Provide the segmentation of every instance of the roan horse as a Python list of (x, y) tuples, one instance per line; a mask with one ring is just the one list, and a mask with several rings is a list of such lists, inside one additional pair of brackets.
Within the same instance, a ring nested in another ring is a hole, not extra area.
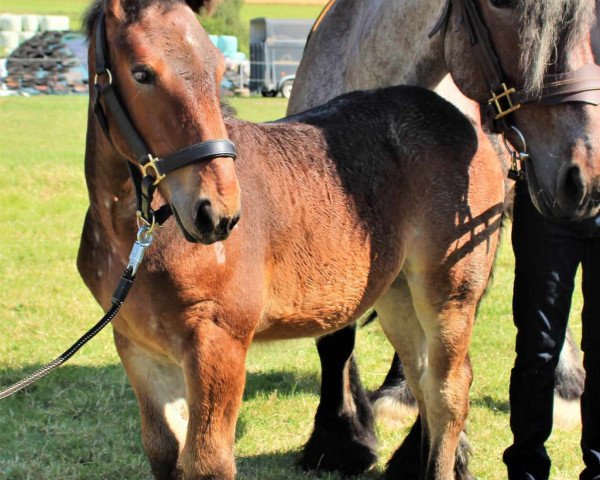
[[(467, 354), (476, 307), (486, 285), (497, 245), (504, 187), (500, 165), (484, 161), (491, 154), (479, 142), (470, 122), (453, 106), (427, 90), (409, 87), (349, 94), (313, 110), (277, 123), (257, 125), (221, 115), (218, 93), (224, 62), (191, 11), (210, 6), (210, 2), (174, 0), (95, 0), (85, 19), (90, 41), (90, 78), (98, 77), (96, 89), (91, 88), (85, 166), (90, 201), (77, 261), (82, 277), (100, 304), (106, 309), (136, 233), (136, 197), (129, 178), (128, 165), (141, 166), (103, 95), (96, 106), (97, 95), (110, 81), (133, 124), (154, 155), (168, 155), (195, 142), (229, 138), (237, 145), (238, 159), (218, 157), (182, 167), (160, 181), (153, 206), (170, 205), (176, 215), (158, 231), (127, 302), (113, 322), (115, 343), (140, 405), (143, 443), (156, 478), (231, 479), (235, 474), (233, 447), (236, 421), (244, 387), (246, 351), (252, 341), (324, 335), (353, 323), (383, 294), (402, 269), (411, 289), (418, 320), (410, 325), (397, 324), (407, 337), (424, 334), (428, 340), (427, 368), (423, 381), (423, 416), (427, 412), (431, 453), (424, 461), (428, 479), (453, 479), (455, 453), (467, 414), (471, 370)], [(97, 37), (105, 45), (111, 71), (97, 70)], [(94, 114), (103, 108), (108, 137)], [(106, 38), (93, 35), (105, 24)], [(233, 227), (242, 207), (241, 220)]]
[[(412, 84), (434, 89), (472, 118), (477, 128), (481, 144), (492, 141), (497, 147), (503, 145), (500, 137), (483, 131), (480, 107), (486, 108), (489, 95), (478, 44), (472, 45), (468, 36), (474, 23), (465, 16), (472, 16), (473, 8), (479, 13), (490, 35), (490, 43), (511, 86), (523, 86), (533, 92), (539, 89), (545, 75), (576, 70), (600, 57), (600, 32), (597, 26), (592, 29), (591, 48), (589, 32), (594, 16), (594, 1), (553, 0), (541, 2), (534, 0), (404, 1), (332, 0), (315, 24), (298, 71), (288, 109), (289, 114), (298, 113), (348, 91), (402, 84)], [(531, 190), (532, 197), (545, 215), (578, 217), (598, 211), (600, 163), (600, 108), (582, 103), (563, 103), (558, 105), (526, 105), (507, 118), (524, 133), (530, 155), (527, 173), (539, 179), (540, 188)], [(321, 390), (322, 400), (316, 415), (314, 431), (304, 450), (302, 462), (305, 467), (356, 473), (366, 469), (377, 458), (373, 422), (351, 353), (354, 342), (354, 329), (348, 329), (319, 340), (318, 349), (324, 371)], [(583, 372), (576, 347), (572, 341), (565, 346), (557, 371), (557, 398), (569, 408), (554, 411), (569, 423), (579, 407), (570, 400), (577, 398), (583, 386)], [(378, 404), (391, 405), (397, 399), (414, 401), (404, 387), (402, 366), (396, 357), (384, 384), (374, 396)], [(407, 308), (404, 282), (400, 280), (381, 300), (376, 308), (382, 321), (395, 321), (399, 310)], [(418, 450), (420, 424), (418, 420), (411, 435)], [(502, 148), (495, 148), (504, 163), (511, 164)], [(358, 408), (348, 409), (350, 391)], [(508, 135), (522, 149), (520, 138)], [(498, 162), (498, 157), (493, 153), (487, 161)], [(437, 22), (440, 31), (432, 32)], [(339, 452), (353, 451), (350, 456)], [(399, 457), (397, 467), (403, 468)]]

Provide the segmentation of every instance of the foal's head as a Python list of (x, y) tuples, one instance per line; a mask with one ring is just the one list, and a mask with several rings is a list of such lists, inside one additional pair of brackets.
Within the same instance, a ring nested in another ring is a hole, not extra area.
[[(593, 26), (597, 0), (452, 0), (450, 19), (445, 38), (445, 57), (454, 81), (466, 96), (486, 105), (491, 94), (476, 47), (471, 44), (467, 22), (460, 8), (467, 3), (475, 7), (489, 32), (491, 46), (495, 51), (509, 87), (523, 88), (524, 92), (535, 94), (540, 92), (547, 76), (576, 71), (585, 65), (594, 63), (590, 32)], [(528, 184), (533, 201), (544, 215), (574, 219), (595, 215), (600, 211), (600, 107), (579, 101), (553, 105), (531, 104), (522, 106), (509, 117), (512, 124), (523, 133), (530, 156), (527, 166)], [(508, 136), (515, 147), (522, 148), (521, 138), (516, 133)], [(599, 78), (597, 71), (587, 76)]]
[[(90, 67), (94, 73), (94, 29), (100, 15), (104, 10), (106, 29), (106, 46), (110, 60), (113, 83), (130, 118), (154, 156), (162, 157), (188, 146), (209, 140), (227, 138), (227, 132), (222, 118), (219, 99), (220, 83), (224, 70), (224, 60), (196, 19), (194, 11), (211, 6), (209, 0), (96, 0), (88, 13), (86, 21), (90, 43)], [(210, 243), (227, 238), (240, 215), (240, 190), (232, 158), (219, 157), (189, 165), (169, 173), (159, 184), (159, 190), (170, 204), (187, 239), (191, 241)], [(132, 162), (137, 161), (126, 140), (108, 114), (110, 135), (117, 150)]]

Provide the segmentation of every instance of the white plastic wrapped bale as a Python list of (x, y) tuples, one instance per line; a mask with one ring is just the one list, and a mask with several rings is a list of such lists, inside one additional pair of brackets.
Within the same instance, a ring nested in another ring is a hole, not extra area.
[(38, 15), (21, 15), (22, 32), (35, 32), (39, 30), (40, 24)]
[(38, 33), (35, 31), (23, 31), (18, 33), (19, 37), (19, 44), (20, 44), (30, 39)]
[(0, 14), (0, 31), (11, 32), (20, 32), (22, 29), (22, 24), (21, 17), (17, 15), (9, 14)]
[(0, 31), (0, 52), (3, 51), (8, 53), (11, 52), (19, 46), (19, 32), (7, 31)]
[(66, 16), (39, 16), (40, 29), (43, 31), (64, 31), (69, 30), (70, 26), (69, 22), (69, 18)]

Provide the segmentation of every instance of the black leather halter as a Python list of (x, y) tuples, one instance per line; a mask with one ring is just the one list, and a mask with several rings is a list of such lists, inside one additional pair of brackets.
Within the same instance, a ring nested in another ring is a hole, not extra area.
[[(577, 70), (571, 72), (545, 76), (541, 92), (532, 95), (523, 88), (516, 88), (507, 80), (490, 39), (489, 30), (480, 15), (474, 0), (446, 0), (441, 16), (429, 35), (430, 38), (440, 31), (446, 31), (452, 8), (456, 8), (456, 14), (459, 18), (459, 26), (465, 29), (473, 49), (474, 48), (492, 96), (485, 105), (485, 116), (488, 127), (493, 133), (504, 134), (517, 130), (508, 120), (509, 116), (526, 104), (556, 105), (561, 103), (580, 102), (596, 105), (600, 105), (600, 66), (596, 64), (588, 64)], [(514, 152), (513, 153), (513, 167), (508, 175), (512, 178), (524, 178), (523, 172), (516, 166)]]
[[(159, 182), (170, 172), (191, 164), (220, 157), (229, 157), (235, 160), (237, 154), (235, 145), (229, 139), (210, 140), (192, 145), (160, 158), (154, 157), (128, 115), (113, 84), (113, 76), (110, 67), (108, 53), (104, 12), (102, 12), (96, 24), (95, 37), (95, 74), (94, 83), (96, 91), (94, 110), (97, 119), (108, 140), (112, 143), (108, 125), (108, 119), (101, 102), (102, 98), (118, 131), (122, 134), (137, 159), (139, 170), (134, 168), (132, 163), (128, 161), (129, 172), (135, 188), (138, 205), (138, 214), (148, 225), (160, 225), (173, 213), (168, 204), (155, 211), (151, 209), (152, 196)], [(98, 81), (100, 77), (106, 77), (107, 81), (101, 85)]]

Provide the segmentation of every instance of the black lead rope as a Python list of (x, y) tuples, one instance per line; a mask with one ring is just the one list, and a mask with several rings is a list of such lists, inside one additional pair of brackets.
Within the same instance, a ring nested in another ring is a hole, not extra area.
[(150, 227), (144, 225), (140, 229), (138, 233), (137, 239), (132, 249), (128, 265), (121, 277), (119, 282), (112, 296), (111, 307), (101, 320), (90, 329), (81, 337), (68, 349), (54, 360), (29, 375), (23, 379), (0, 391), (0, 400), (8, 397), (16, 393), (44, 377), (56, 369), (68, 360), (107, 325), (113, 320), (124, 302), (134, 281), (137, 271), (143, 259), (146, 249), (152, 244), (153, 238), (153, 234)]

